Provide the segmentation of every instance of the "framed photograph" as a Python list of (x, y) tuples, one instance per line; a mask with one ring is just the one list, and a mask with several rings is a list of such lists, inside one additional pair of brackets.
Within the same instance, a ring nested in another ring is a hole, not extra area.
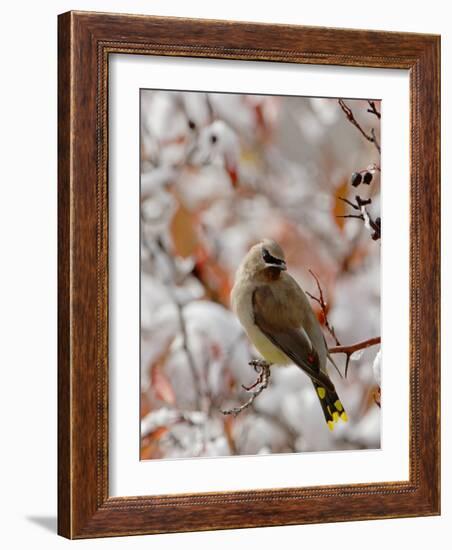
[(59, 15), (58, 200), (59, 215), (58, 428), (58, 531), (67, 538), (80, 538), (432, 515), (440, 514), (440, 305), (440, 105), (440, 37), (429, 35), (80, 12)]

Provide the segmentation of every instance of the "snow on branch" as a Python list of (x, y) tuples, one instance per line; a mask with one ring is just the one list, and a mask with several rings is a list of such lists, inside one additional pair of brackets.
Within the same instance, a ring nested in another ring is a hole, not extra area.
[(337, 197), (342, 201), (351, 206), (354, 210), (359, 212), (359, 214), (349, 214), (337, 216), (341, 218), (354, 218), (362, 220), (367, 228), (371, 231), (373, 240), (379, 240), (381, 237), (381, 218), (379, 217), (373, 219), (366, 208), (366, 207), (372, 203), (372, 198), (363, 199), (358, 195), (355, 196), (356, 203), (355, 203), (344, 197)]

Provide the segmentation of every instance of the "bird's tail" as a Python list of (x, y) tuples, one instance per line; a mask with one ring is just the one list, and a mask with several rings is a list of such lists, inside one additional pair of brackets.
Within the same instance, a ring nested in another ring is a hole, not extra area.
[(328, 427), (332, 432), (336, 424), (341, 418), (344, 422), (348, 422), (348, 418), (344, 408), (335, 390), (329, 390), (315, 382), (313, 382), (314, 386), (322, 408)]

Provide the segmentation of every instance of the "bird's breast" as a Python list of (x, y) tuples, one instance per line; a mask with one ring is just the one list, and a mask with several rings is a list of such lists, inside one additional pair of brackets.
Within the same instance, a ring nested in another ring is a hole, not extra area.
[(283, 352), (271, 342), (259, 328), (257, 325), (254, 324), (246, 329), (247, 334), (253, 344), (257, 350), (267, 362), (277, 365), (287, 365), (292, 363), (292, 360), (288, 358), (286, 354)]
[(255, 323), (253, 312), (252, 296), (254, 287), (244, 285), (238, 288), (234, 288), (232, 294), (232, 305), (233, 309), (246, 332), (248, 337), (263, 358), (270, 363), (280, 365), (286, 365), (292, 362), (283, 352), (270, 341)]

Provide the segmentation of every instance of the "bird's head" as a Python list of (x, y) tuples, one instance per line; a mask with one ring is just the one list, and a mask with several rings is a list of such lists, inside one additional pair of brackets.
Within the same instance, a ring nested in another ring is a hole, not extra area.
[(287, 269), (284, 252), (278, 243), (270, 239), (266, 239), (251, 247), (243, 262), (243, 267), (249, 276), (270, 279), (277, 279), (282, 271)]

